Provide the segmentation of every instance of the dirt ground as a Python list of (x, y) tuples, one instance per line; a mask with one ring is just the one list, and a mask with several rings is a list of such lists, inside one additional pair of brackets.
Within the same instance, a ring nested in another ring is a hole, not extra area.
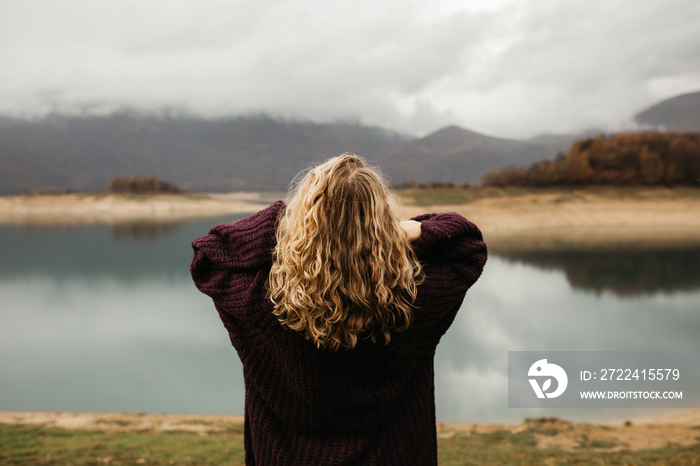
[(25, 226), (54, 226), (97, 224), (112, 225), (139, 221), (170, 222), (238, 213), (255, 212), (265, 206), (255, 195), (224, 197), (217, 197), (177, 195), (129, 196), (106, 194), (60, 194), (58, 195), (33, 195), (0, 197), (0, 224), (11, 224)]
[(427, 211), (456, 211), (471, 220), (480, 227), (491, 250), (564, 249), (595, 249), (599, 248), (616, 249), (646, 247), (694, 246), (700, 244), (700, 195), (681, 195), (669, 189), (650, 189), (624, 193), (614, 190), (588, 190), (531, 193), (509, 196), (483, 198), (467, 204), (431, 206), (401, 206), (402, 216), (408, 217)]
[[(636, 450), (661, 448), (667, 446), (685, 447), (700, 443), (700, 410), (688, 410), (683, 412), (651, 420), (596, 424), (588, 423), (570, 422), (556, 418), (527, 419), (521, 424), (438, 424), (438, 437), (454, 436), (468, 432), (489, 433), (505, 430), (516, 433), (528, 430), (539, 432), (534, 434), (539, 448), (549, 448), (572, 451), (580, 449), (582, 438), (590, 445), (615, 445), (611, 447), (605, 447), (606, 452), (623, 449)], [(551, 434), (556, 430), (556, 435)]]
[[(700, 245), (700, 191), (692, 194), (661, 188), (630, 191), (591, 189), (534, 192), (512, 195), (486, 197), (466, 204), (425, 206), (400, 205), (400, 216), (406, 218), (426, 212), (456, 211), (480, 226), (490, 250), (561, 249), (661, 247)], [(233, 193), (208, 197), (163, 195), (143, 197), (118, 196), (107, 194), (73, 194), (0, 197), (0, 223), (30, 226), (93, 224), (114, 224), (138, 221), (176, 221), (222, 215), (257, 212), (282, 194)]]
[[(581, 440), (585, 438), (591, 445), (616, 445), (606, 448), (606, 452), (621, 449), (637, 450), (661, 448), (670, 445), (681, 447), (690, 446), (700, 442), (700, 410), (689, 410), (683, 412), (653, 420), (607, 424), (572, 423), (555, 418), (529, 419), (521, 424), (471, 424), (441, 423), (437, 425), (439, 437), (450, 437), (475, 433), (491, 433), (504, 430), (516, 433), (532, 429), (536, 431), (535, 437), (540, 448), (553, 448), (572, 451), (580, 448)], [(223, 432), (242, 431), (243, 416), (154, 414), (134, 413), (81, 413), (59, 412), (0, 412), (0, 423), (9, 424), (38, 425), (68, 429), (97, 430), (110, 432), (129, 431), (185, 431), (206, 435)]]

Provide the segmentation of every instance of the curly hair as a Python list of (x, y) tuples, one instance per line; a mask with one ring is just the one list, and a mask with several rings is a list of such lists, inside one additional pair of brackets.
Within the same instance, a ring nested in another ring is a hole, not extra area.
[(268, 283), (275, 314), (284, 327), (298, 332), (317, 346), (333, 350), (354, 348), (360, 338), (368, 338), (377, 343), (388, 344), (393, 331), (401, 331), (409, 328), (413, 315), (413, 305), (421, 275), (421, 266), (411, 248), (395, 211), (395, 197), (378, 171), (369, 167), (364, 159), (354, 154), (345, 153), (310, 169), (298, 183), (278, 221), (273, 261)]

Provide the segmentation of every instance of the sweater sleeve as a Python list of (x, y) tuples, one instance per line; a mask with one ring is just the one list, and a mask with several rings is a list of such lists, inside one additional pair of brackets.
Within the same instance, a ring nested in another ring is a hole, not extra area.
[(279, 201), (260, 212), (232, 224), (223, 224), (213, 227), (208, 235), (195, 239), (192, 243), (194, 254), (190, 269), (195, 284), (200, 291), (212, 297), (220, 296), (228, 291), (232, 285), (231, 279), (234, 274), (247, 273), (253, 274), (270, 267), (272, 260), (272, 252), (275, 242), (275, 226), (279, 212), (284, 208), (284, 203)]
[(461, 305), (467, 291), (480, 277), (487, 259), (487, 249), (480, 231), (475, 225), (457, 213), (440, 213), (417, 216), (412, 219), (421, 222), (421, 236), (412, 243), (412, 247), (423, 267), (424, 282), (420, 285), (416, 303), (417, 308), (414, 317), (411, 334), (416, 338), (415, 342), (426, 351), (431, 351), (449, 327)]
[(481, 232), (476, 225), (457, 213), (443, 213), (439, 214), (424, 214), (411, 219), (421, 223), (421, 236), (413, 242), (412, 246), (419, 258), (433, 262), (450, 263), (461, 269), (463, 273), (473, 279), (470, 285), (477, 280), (486, 261), (487, 251)]

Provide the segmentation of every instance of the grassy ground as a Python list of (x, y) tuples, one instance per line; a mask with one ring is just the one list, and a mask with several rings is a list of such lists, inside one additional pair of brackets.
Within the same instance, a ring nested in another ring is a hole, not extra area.
[[(210, 433), (205, 435), (182, 431), (133, 431), (111, 432), (88, 430), (72, 430), (19, 424), (15, 425), (0, 425), (0, 463), (4, 465), (95, 465), (102, 464), (125, 465), (145, 464), (152, 465), (236, 465), (244, 463), (243, 442), (240, 426), (225, 432)], [(560, 431), (550, 426), (532, 423), (528, 429), (515, 433), (505, 430), (488, 433), (463, 433), (439, 439), (439, 456), (441, 465), (498, 464), (614, 464), (626, 465), (663, 464), (679, 465), (700, 464), (700, 444), (683, 448), (672, 446), (650, 450), (618, 450), (619, 446), (611, 442), (589, 441), (585, 435), (579, 438), (577, 446), (567, 450), (537, 447), (537, 436), (557, 436)]]
[(616, 449), (620, 446), (611, 442), (589, 441), (587, 437), (583, 436), (573, 451), (551, 448), (538, 448), (536, 435), (548, 435), (555, 436), (559, 433), (554, 429), (542, 431), (534, 427), (522, 432), (514, 433), (504, 430), (491, 433), (460, 435), (446, 439), (439, 439), (439, 464), (447, 466), (492, 464), (517, 465), (569, 465), (574, 464), (597, 465), (683, 465), (700, 464), (700, 444), (685, 448), (675, 448), (671, 446), (652, 450), (636, 450)]
[(159, 433), (150, 431), (134, 431), (111, 433), (100, 431), (70, 430), (37, 426), (15, 425), (11, 426), (3, 425), (0, 429), (0, 464), (7, 465), (95, 465), (99, 464), (132, 465), (142, 464), (153, 465), (231, 465), (244, 464), (243, 440), (241, 432), (204, 436), (189, 432), (172, 431)]
[(469, 203), (486, 198), (502, 198), (531, 195), (558, 195), (562, 202), (593, 196), (615, 200), (632, 199), (691, 199), (700, 200), (700, 189), (691, 187), (676, 187), (672, 188), (658, 187), (582, 187), (530, 188), (522, 187), (500, 188), (491, 187), (483, 188), (417, 188), (402, 190), (398, 192), (403, 201), (409, 205), (423, 206), (434, 205), (456, 205)]
[(472, 188), (468, 189), (458, 188), (413, 188), (404, 190), (398, 192), (401, 198), (406, 204), (411, 205), (425, 206), (430, 205), (455, 205), (473, 202), (479, 199), (490, 197), (499, 197), (528, 192), (520, 189), (482, 188)]

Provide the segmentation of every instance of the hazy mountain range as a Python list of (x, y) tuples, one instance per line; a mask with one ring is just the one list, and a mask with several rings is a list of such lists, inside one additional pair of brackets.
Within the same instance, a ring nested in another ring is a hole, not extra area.
[(700, 131), (700, 92), (696, 92), (678, 96), (661, 102), (639, 113), (635, 117), (635, 121), (640, 124), (658, 128), (667, 129), (681, 132)]
[[(106, 116), (70, 116), (54, 115), (38, 120), (28, 120), (0, 117), (0, 194), (15, 194), (23, 191), (62, 190), (92, 191), (105, 189), (109, 180), (115, 177), (152, 174), (190, 191), (283, 190), (300, 170), (334, 155), (349, 151), (364, 155), (383, 170), (394, 181), (478, 182), (485, 171), (509, 165), (524, 166), (540, 160), (553, 158), (557, 152), (564, 152), (573, 140), (595, 134), (599, 131), (570, 135), (544, 135), (528, 140), (511, 140), (483, 135), (452, 125), (419, 139), (380, 128), (344, 123), (320, 124), (261, 117), (242, 117), (212, 120), (183, 116), (152, 116), (125, 111)], [(700, 91), (666, 100), (636, 115), (635, 121), (644, 126), (681, 131), (700, 130)]]

